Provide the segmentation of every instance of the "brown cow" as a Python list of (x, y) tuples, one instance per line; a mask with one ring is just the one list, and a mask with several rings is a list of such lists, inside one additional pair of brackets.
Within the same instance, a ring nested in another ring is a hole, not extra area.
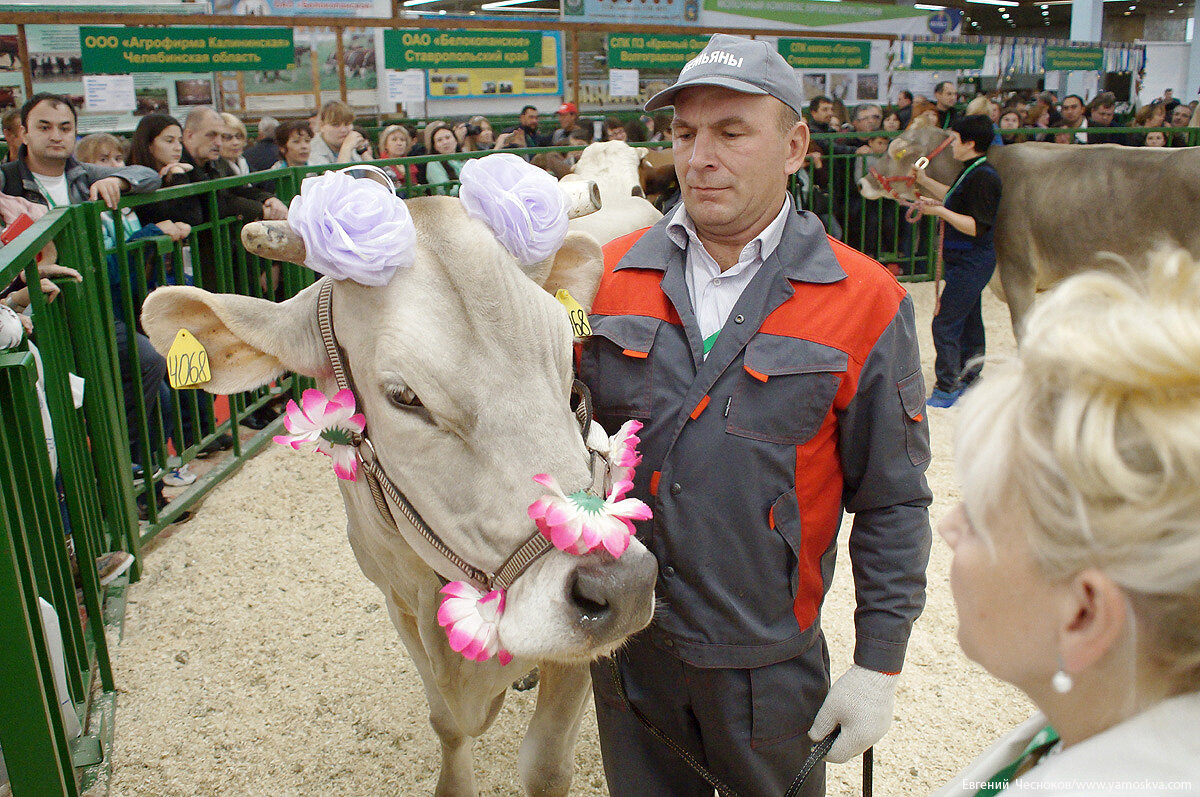
[[(1037, 291), (1045, 289), (1082, 270), (1144, 271), (1149, 250), (1163, 243), (1200, 255), (1200, 227), (1190, 213), (1200, 199), (1200, 187), (1192, 177), (1200, 173), (1200, 148), (1135, 148), (1109, 144), (1081, 146), (1029, 142), (989, 148), (988, 159), (999, 172), (1004, 186), (995, 228), (998, 288), (1009, 305), (1014, 332), (1020, 338), (1022, 324)], [(913, 198), (911, 181), (906, 180), (917, 158), (932, 152), (947, 136), (947, 131), (929, 127), (908, 130), (893, 141), (875, 168), (895, 194), (888, 193), (874, 174), (861, 179), (859, 186), (864, 199)], [(932, 159), (926, 174), (944, 184), (950, 185), (963, 168), (946, 147)]]

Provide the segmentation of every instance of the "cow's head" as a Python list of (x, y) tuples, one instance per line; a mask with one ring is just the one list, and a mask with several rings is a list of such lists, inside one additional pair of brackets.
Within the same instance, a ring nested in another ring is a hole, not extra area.
[(859, 180), (859, 191), (865, 199), (872, 200), (897, 197), (909, 201), (915, 201), (914, 181), (910, 178), (917, 160), (923, 156), (931, 160), (926, 172), (932, 178), (949, 186), (962, 168), (962, 164), (954, 160), (949, 146), (938, 147), (945, 143), (950, 132), (934, 127), (914, 125), (892, 140), (885, 154), (876, 161), (872, 171)]
[[(333, 321), (378, 460), (435, 532), (473, 565), (493, 573), (535, 530), (527, 508), (546, 491), (532, 480), (535, 474), (550, 473), (567, 492), (593, 483), (583, 438), (570, 406), (573, 332), (564, 308), (546, 289), (567, 288), (586, 309), (594, 297), (602, 270), (600, 246), (589, 235), (569, 232), (558, 251), (544, 262), (521, 266), (484, 222), (469, 216), (459, 198), (430, 197), (407, 201), (416, 235), (413, 266), (396, 270), (387, 283), (374, 288), (346, 279), (336, 282), (332, 297)], [(601, 549), (578, 557), (555, 549), (538, 559), (510, 588), (498, 633), (503, 644), (514, 656), (565, 661), (584, 661), (609, 651), (650, 621), (656, 568), (652, 555), (634, 538), (619, 560)], [(157, 349), (165, 351), (180, 328), (188, 328), (207, 349), (212, 370), (211, 393), (233, 393), (263, 385), (287, 371), (315, 377), (322, 392), (336, 392), (318, 324), (318, 284), (281, 303), (179, 287), (161, 289), (148, 296), (143, 313), (144, 326)], [(356, 482), (341, 482), (356, 552), (364, 547), (380, 568), (411, 558), (411, 551), (379, 514), (363, 477)], [(274, 259), (304, 261), (304, 243), (284, 221), (248, 225), (242, 236), (247, 248)]]
[(564, 182), (582, 180), (595, 182), (599, 189), (601, 200), (606, 203), (618, 202), (622, 197), (645, 196), (645, 190), (640, 169), (648, 149), (630, 147), (626, 142), (614, 140), (589, 144), (581, 153), (571, 173), (562, 178)]

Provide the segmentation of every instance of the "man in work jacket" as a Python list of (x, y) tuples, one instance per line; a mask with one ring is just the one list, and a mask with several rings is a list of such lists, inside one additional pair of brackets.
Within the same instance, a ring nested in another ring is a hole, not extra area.
[[(784, 793), (816, 740), (842, 728), (826, 760), (845, 763), (881, 738), (891, 722), (895, 688), (911, 627), (922, 608), (930, 538), (925, 470), (929, 455), (923, 384), (911, 300), (880, 264), (827, 237), (815, 215), (795, 212), (785, 186), (807, 151), (808, 131), (800, 119), (802, 91), (793, 71), (769, 44), (716, 33), (674, 85), (650, 100), (647, 111), (674, 103), (673, 150), (684, 204), (653, 227), (613, 241), (605, 249), (606, 269), (591, 315), (593, 334), (582, 347), (579, 373), (591, 390), (598, 419), (610, 432), (630, 417), (642, 421), (641, 455), (633, 494), (652, 505), (655, 517), (637, 532), (659, 561), (656, 620), (616, 654), (624, 689), (617, 687), (607, 659), (592, 666), (596, 705), (608, 787), (613, 795), (712, 795), (712, 787), (640, 723), (627, 701), (726, 785), (744, 796)], [(855, 664), (830, 688), (828, 656), (819, 621), (821, 603), (831, 581), (842, 510), (856, 513), (849, 543), (857, 591)], [(824, 769), (819, 765), (806, 782), (804, 795), (824, 795)]]

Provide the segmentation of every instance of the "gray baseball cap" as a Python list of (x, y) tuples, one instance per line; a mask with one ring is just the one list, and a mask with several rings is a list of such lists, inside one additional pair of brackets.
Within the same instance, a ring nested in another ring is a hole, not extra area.
[(705, 48), (682, 68), (676, 83), (653, 96), (645, 105), (645, 110), (650, 111), (672, 105), (676, 94), (682, 89), (692, 86), (707, 85), (720, 86), (750, 94), (774, 96), (801, 115), (805, 104), (801, 86), (793, 69), (773, 45), (767, 42), (718, 33), (713, 35)]

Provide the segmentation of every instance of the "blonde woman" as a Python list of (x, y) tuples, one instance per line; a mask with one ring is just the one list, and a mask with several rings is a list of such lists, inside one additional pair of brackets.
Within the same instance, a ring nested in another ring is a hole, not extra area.
[(1200, 439), (1200, 269), (1186, 254), (1159, 255), (1142, 287), (1097, 271), (1070, 279), (1044, 300), (1031, 317), (1018, 359), (993, 371), (963, 398), (956, 454), (964, 501), (943, 521), (940, 531), (954, 552), (950, 581), (959, 616), (959, 640), (965, 653), (995, 676), (1022, 689), (1041, 712), (997, 742), (938, 795), (1042, 794), (1062, 795), (1195, 793), (1200, 790)]
[(247, 131), (245, 125), (238, 117), (226, 112), (220, 114), (225, 124), (225, 129), (221, 131), (220, 146), (220, 155), (234, 175), (245, 175), (249, 173), (249, 166), (243, 154), (247, 144)]

